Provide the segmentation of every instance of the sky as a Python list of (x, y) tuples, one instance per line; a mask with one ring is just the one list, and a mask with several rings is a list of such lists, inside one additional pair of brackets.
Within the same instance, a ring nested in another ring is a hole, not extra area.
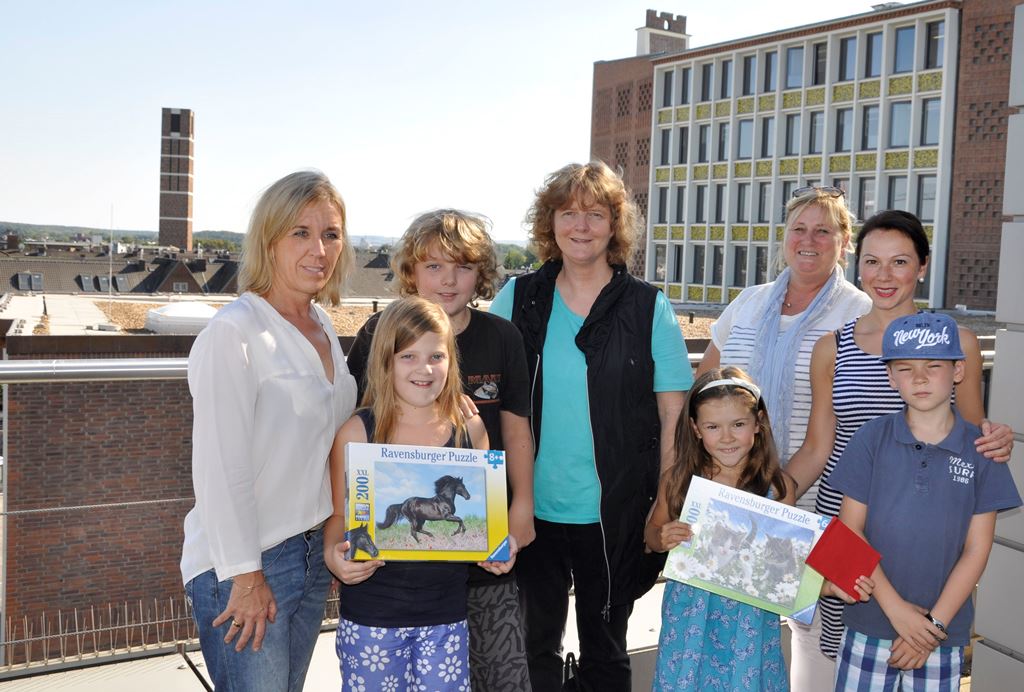
[(691, 48), (868, 11), (874, 0), (673, 2), (646, 0), (392, 1), (221, 2), (185, 0), (24, 2), (0, 0), (0, 42), (5, 52), (0, 87), (0, 221), (156, 231), (158, 223), (160, 108), (191, 108), (195, 114), (193, 230), (243, 231), (260, 190), (293, 170), (316, 167), (329, 175), (346, 201), (350, 235), (399, 236), (419, 211), (456, 206), (489, 216), (496, 240), (526, 240), (523, 217), (545, 175), (570, 162), (588, 159), (593, 62), (635, 56), (636, 34), (648, 8), (686, 16)]

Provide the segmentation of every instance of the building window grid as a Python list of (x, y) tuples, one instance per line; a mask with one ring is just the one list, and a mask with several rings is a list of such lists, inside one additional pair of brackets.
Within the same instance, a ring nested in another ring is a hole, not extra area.
[(662, 103), (662, 107), (670, 107), (672, 104), (673, 78), (673, 74), (672, 70), (667, 70), (663, 76)]
[(749, 217), (748, 211), (749, 207), (750, 183), (743, 182), (736, 185), (736, 219), (737, 223), (749, 223)]
[(717, 286), (721, 286), (723, 282), (724, 266), (724, 246), (716, 244), (712, 246), (712, 272), (711, 285)]
[(825, 116), (824, 111), (816, 111), (809, 114), (809, 126), (808, 149), (808, 154), (821, 154), (823, 150), (824, 142)]
[(683, 264), (684, 260), (684, 246), (681, 244), (677, 244), (673, 246), (673, 255), (672, 276), (671, 281), (674, 283), (681, 283), (684, 266)]
[(706, 253), (704, 245), (694, 245), (692, 249), (691, 282), (697, 284), (703, 284), (705, 277), (705, 255)]
[(705, 102), (711, 100), (713, 85), (713, 63), (702, 64), (701, 91), (701, 96), (700, 101)]
[[(835, 151), (844, 152), (852, 150), (849, 141), (854, 126), (859, 125), (863, 137), (873, 132), (861, 146), (866, 149), (878, 149), (879, 107), (861, 112), (866, 122), (855, 125), (852, 108), (834, 109), (836, 122)], [(752, 95), (758, 75), (762, 78), (762, 91), (773, 91), (777, 88), (778, 52), (770, 51), (762, 56), (763, 69), (758, 73), (757, 55), (743, 57), (742, 95)], [(915, 27), (907, 26), (892, 30), (893, 44), (891, 48), (892, 71), (913, 71)], [(938, 120), (941, 114), (939, 98), (921, 100), (920, 145), (932, 146), (938, 143)], [(944, 21), (926, 23), (922, 62), (926, 68), (941, 67)], [(880, 77), (884, 34), (879, 31), (864, 35), (863, 78)], [(935, 205), (935, 175), (919, 175), (917, 182), (916, 208), (920, 217), (931, 222)], [(856, 37), (841, 38), (838, 81), (852, 81), (857, 64)], [(861, 215), (877, 209), (876, 179), (864, 177), (858, 180), (857, 208)], [(887, 200), (890, 207), (908, 206), (906, 176), (889, 176)], [(759, 150), (762, 158), (774, 157), (774, 116), (761, 118)], [(799, 113), (787, 116), (786, 155), (799, 155), (799, 143)], [(764, 223), (770, 219), (770, 182), (758, 183), (757, 220)], [(724, 60), (718, 65), (722, 73), (719, 84), (721, 98), (732, 98), (732, 60)], [(753, 210), (749, 203), (750, 183), (743, 183), (737, 191), (737, 221), (743, 221)], [(822, 60), (827, 64), (827, 44), (814, 44), (811, 83), (818, 86)], [(706, 223), (708, 186), (696, 185), (695, 222)], [(816, 147), (824, 113), (814, 112), (809, 122), (809, 153), (819, 153)], [(710, 100), (714, 84), (714, 65), (709, 63), (702, 66), (702, 100)], [(700, 125), (699, 161), (708, 163), (710, 156), (710, 125)], [(678, 87), (679, 103), (688, 103), (691, 69), (683, 68), (679, 73)], [(715, 223), (724, 222), (725, 184), (715, 184)], [(728, 123), (720, 123), (718, 160), (728, 160)], [(803, 47), (787, 48), (787, 86), (795, 83), (797, 69), (789, 70), (789, 59), (802, 58)], [(679, 128), (679, 163), (688, 163), (688, 128)], [(675, 218), (680, 224), (685, 216), (685, 186), (681, 186), (675, 198)], [(759, 247), (755, 264), (758, 282), (763, 282), (766, 271), (758, 264), (762, 258), (767, 261), (768, 247)], [(745, 128), (741, 123), (737, 133), (737, 158), (745, 158), (743, 147)], [(782, 181), (783, 205), (799, 181)], [(699, 284), (703, 281), (703, 246), (697, 245), (701, 252), (700, 259), (694, 254), (694, 272), (699, 261), (701, 268)], [(892, 123), (900, 118), (890, 112), (886, 129), (892, 137)], [(720, 285), (724, 266), (717, 266), (712, 267), (720, 276), (711, 282)], [(672, 88), (671, 73), (666, 73), (666, 90)], [(680, 266), (674, 269), (677, 280), (682, 271)], [(724, 247), (715, 245), (716, 252), (724, 253)], [(804, 67), (801, 61), (799, 73), (802, 81)], [(905, 57), (909, 43), (911, 58)]]
[(658, 200), (656, 222), (659, 224), (663, 224), (667, 223), (668, 211), (668, 187), (658, 187)]
[(748, 159), (752, 157), (753, 149), (753, 119), (744, 119), (737, 122), (737, 148), (736, 157), (739, 159)]
[(802, 46), (795, 46), (786, 48), (786, 66), (785, 89), (791, 89), (803, 87), (804, 55)]
[(674, 223), (681, 224), (685, 222), (685, 186), (678, 186), (676, 189)]
[(660, 148), (659, 165), (663, 166), (670, 165), (671, 139), (671, 129), (666, 128), (660, 131)]
[(857, 39), (854, 35), (853, 37), (844, 37), (839, 40), (839, 53), (837, 81), (841, 82), (854, 80), (856, 75), (856, 45)]

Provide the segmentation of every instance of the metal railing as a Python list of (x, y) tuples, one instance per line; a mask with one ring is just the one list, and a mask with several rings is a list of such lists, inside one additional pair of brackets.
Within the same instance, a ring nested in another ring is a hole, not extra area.
[[(85, 666), (125, 659), (168, 654), (187, 648), (197, 648), (198, 642), (189, 604), (183, 595), (162, 601), (111, 604), (103, 608), (75, 609), (17, 619), (9, 617), (2, 621), (0, 680), (54, 670)], [(117, 358), (113, 359), (23, 360), (0, 360), (0, 384), (129, 380), (171, 380), (187, 378), (187, 358)], [(326, 631), (336, 627), (338, 615), (337, 595), (333, 592), (326, 604), (322, 629)], [(995, 350), (982, 350), (986, 386), (990, 375)], [(689, 364), (694, 367), (700, 363), (702, 351), (688, 354)], [(21, 510), (10, 513), (17, 514), (37, 510)]]

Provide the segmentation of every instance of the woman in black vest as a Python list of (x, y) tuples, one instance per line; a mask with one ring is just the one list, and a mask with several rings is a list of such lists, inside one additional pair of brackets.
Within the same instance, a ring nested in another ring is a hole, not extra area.
[(674, 427), (692, 377), (678, 323), (666, 298), (655, 288), (631, 276), (626, 268), (635, 240), (636, 210), (621, 179), (604, 163), (570, 164), (548, 177), (528, 215), (533, 243), (544, 264), (538, 271), (509, 282), (494, 300), (490, 311), (511, 320), (522, 332), (532, 379), (532, 425), (537, 451), (534, 480), (537, 539), (519, 554), (518, 579), (525, 606), (528, 663), (534, 692), (562, 689), (561, 642), (567, 615), (570, 585), (574, 588), (581, 652), (578, 682), (584, 690), (630, 690), (630, 672), (625, 637), (634, 600), (651, 588), (665, 557), (643, 553), (643, 525), (655, 498), (659, 473), (673, 458)]

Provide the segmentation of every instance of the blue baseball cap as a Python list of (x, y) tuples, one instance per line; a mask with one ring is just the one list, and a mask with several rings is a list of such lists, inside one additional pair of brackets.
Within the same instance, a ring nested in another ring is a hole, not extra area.
[(950, 316), (938, 313), (919, 313), (894, 320), (887, 328), (883, 337), (881, 361), (886, 362), (893, 360), (963, 360), (965, 356), (961, 347), (957, 323)]

